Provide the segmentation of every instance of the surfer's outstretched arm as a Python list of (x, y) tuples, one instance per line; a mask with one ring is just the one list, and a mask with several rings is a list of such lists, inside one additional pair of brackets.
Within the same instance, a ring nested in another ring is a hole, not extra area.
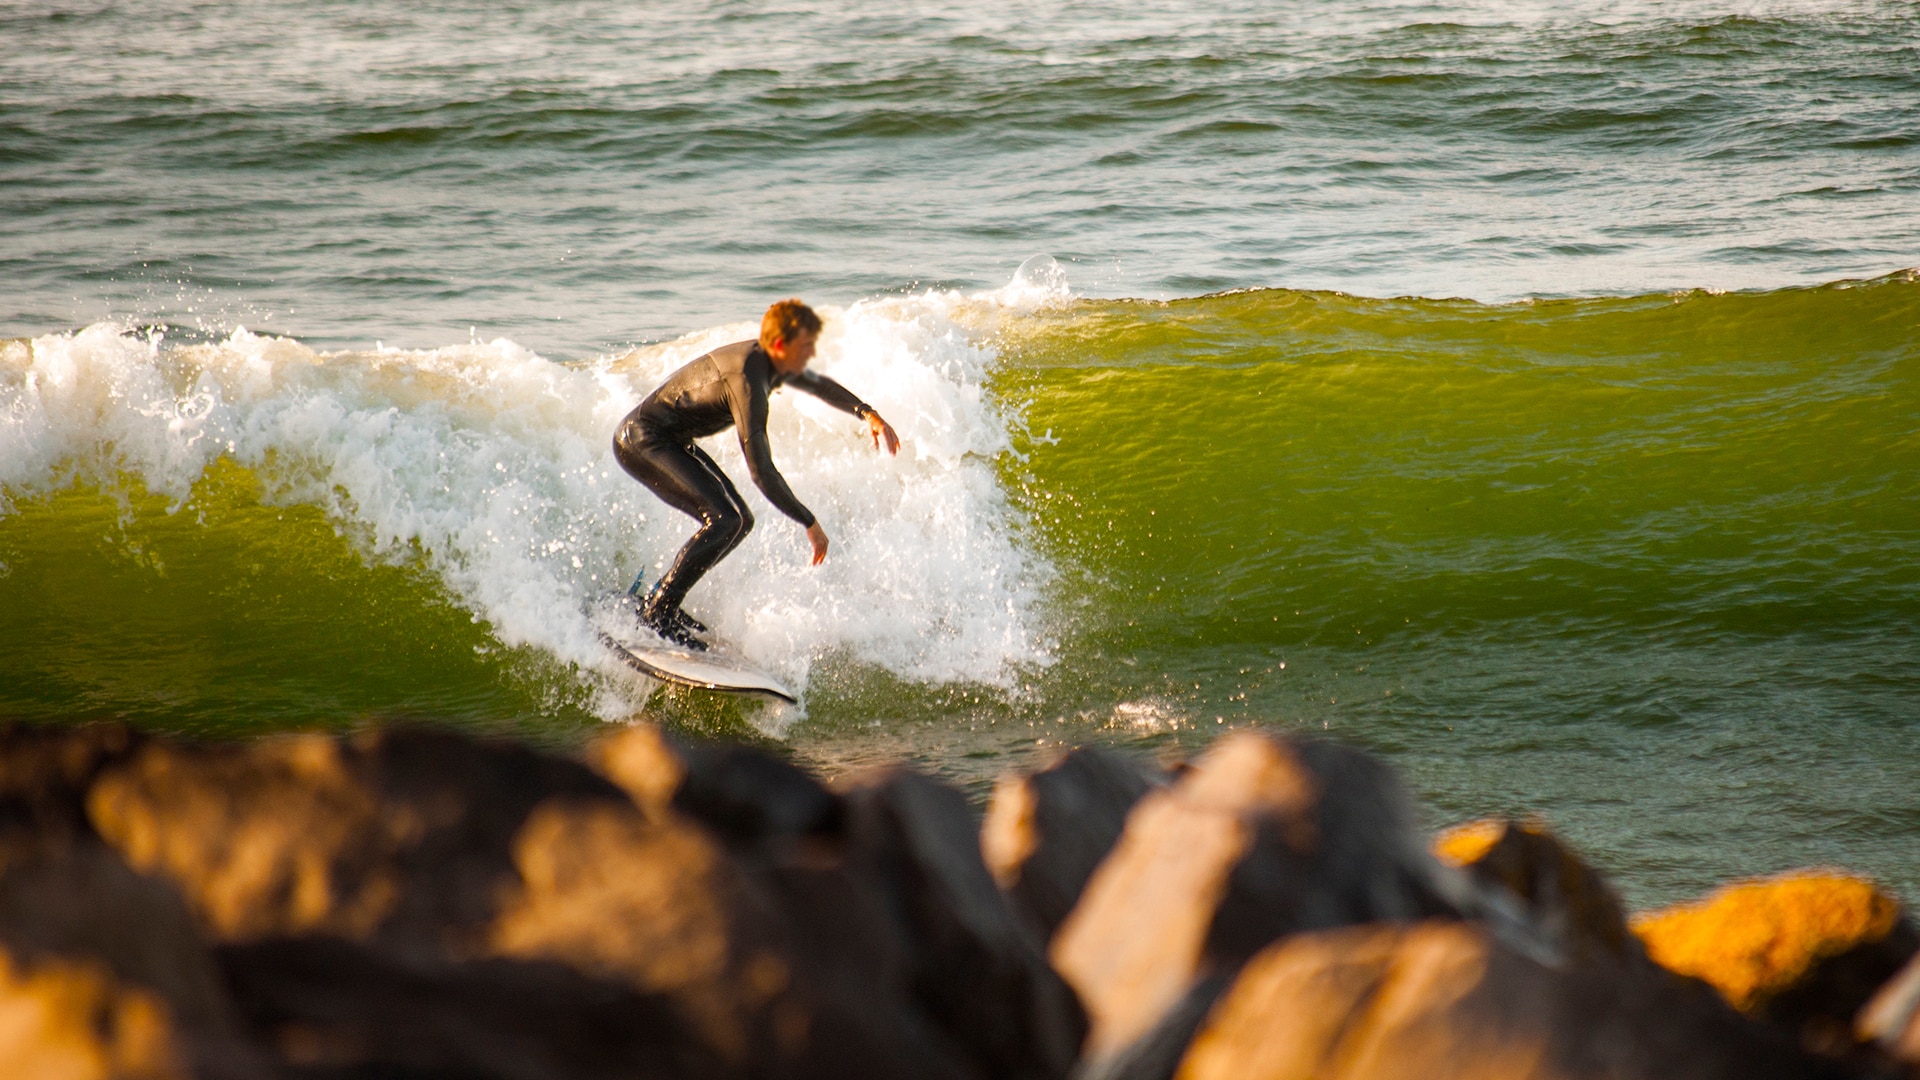
[(897, 454), (900, 442), (896, 432), (875, 409), (834, 379), (809, 370), (804, 370), (788, 377), (787, 384), (845, 412), (867, 421), (876, 449), (884, 442), (889, 454)]

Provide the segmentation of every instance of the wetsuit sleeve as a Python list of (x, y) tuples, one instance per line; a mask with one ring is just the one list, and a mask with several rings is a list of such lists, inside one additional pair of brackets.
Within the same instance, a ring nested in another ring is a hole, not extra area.
[(810, 528), (817, 521), (811, 511), (797, 499), (773, 463), (766, 431), (768, 412), (768, 387), (743, 374), (728, 380), (728, 392), (737, 430), (750, 475), (756, 485), (777, 509), (802, 526)]
[(804, 370), (788, 378), (786, 385), (802, 391), (842, 411), (862, 419), (877, 411), (831, 377)]

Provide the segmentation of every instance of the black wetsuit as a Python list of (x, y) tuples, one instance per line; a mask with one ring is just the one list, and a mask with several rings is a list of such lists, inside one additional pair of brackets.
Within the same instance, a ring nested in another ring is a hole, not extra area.
[(756, 340), (716, 348), (679, 369), (624, 418), (612, 442), (620, 466), (671, 506), (701, 523), (647, 599), (645, 616), (657, 627), (671, 619), (695, 582), (736, 547), (753, 527), (753, 517), (734, 485), (694, 440), (736, 427), (752, 479), (774, 506), (803, 527), (812, 527), (816, 517), (797, 499), (773, 463), (766, 434), (769, 392), (788, 385), (863, 419), (875, 410), (833, 379), (805, 370), (796, 375), (781, 374)]

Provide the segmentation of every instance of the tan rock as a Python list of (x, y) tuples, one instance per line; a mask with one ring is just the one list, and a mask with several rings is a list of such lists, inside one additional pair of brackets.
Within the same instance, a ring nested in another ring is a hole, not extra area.
[(0, 1072), (10, 1076), (87, 1080), (126, 1077), (158, 1080), (190, 1077), (191, 1073), (164, 1000), (148, 989), (120, 981), (97, 962), (62, 958), (29, 963), (0, 951)]
[(1920, 1077), (1920, 956), (1916, 956), (1894, 977), (1883, 984), (1857, 1016), (1855, 1030), (1859, 1039), (1876, 1045), (1891, 1057), (1907, 1066), (1914, 1076)]
[(1741, 1019), (1706, 993), (1692, 993), (1678, 980), (1632, 978), (1616, 964), (1550, 968), (1506, 947), (1475, 922), (1427, 921), (1413, 924), (1378, 924), (1296, 935), (1272, 945), (1247, 964), (1207, 1017), (1178, 1067), (1179, 1080), (1576, 1080), (1761, 1080), (1842, 1075), (1838, 1069), (1803, 1054), (1782, 1039)]
[[(542, 1080), (549, 1077), (823, 1075), (967, 1077), (964, 1058), (889, 984), (861, 986), (819, 965), (776, 900), (761, 861), (751, 872), (716, 832), (676, 809), (687, 783), (645, 805), (581, 764), (443, 733), (400, 731), (345, 741), (308, 736), (229, 747), (147, 746), (99, 775), (87, 804), (93, 823), (136, 864), (177, 882), (220, 951), (227, 979), (244, 992), (248, 1018), (290, 1065), (328, 1069), (394, 1070)], [(750, 819), (744, 833), (786, 827)], [(722, 773), (753, 776), (752, 764)]]
[[(1286, 934), (1377, 920), (1414, 918), (1453, 910), (1433, 884), (1434, 865), (1414, 835), (1408, 801), (1386, 768), (1360, 752), (1324, 743), (1284, 739), (1248, 732), (1221, 739), (1171, 787), (1148, 794), (1133, 808), (1118, 844), (1089, 880), (1082, 897), (1053, 939), (1050, 956), (1086, 1004), (1093, 1025), (1086, 1052), (1094, 1063), (1117, 1058), (1170, 1017), (1198, 1021), (1210, 993), (1222, 986), (1247, 958)], [(1151, 1039), (1156, 1054), (1179, 1053), (1183, 1034), (1165, 1031)], [(1141, 1075), (1152, 1075), (1158, 1066), (1143, 1063)]]
[(1132, 807), (1153, 785), (1146, 772), (1123, 754), (1101, 747), (1080, 747), (1047, 768), (1030, 775), (1004, 777), (996, 786), (981, 832), (981, 851), (996, 882), (1018, 910), (1033, 919), (1044, 937), (1051, 937), (1078, 899), (1088, 879), (1117, 841)]
[(638, 723), (630, 725), (594, 742), (587, 750), (586, 761), (626, 792), (636, 804), (651, 814), (657, 815), (669, 809), (687, 774), (686, 744), (671, 738), (655, 724)]
[(101, 773), (86, 801), (92, 824), (137, 867), (175, 882), (216, 940), (237, 942), (275, 935), (326, 933), (432, 951), (461, 947), (492, 921), (497, 884), (512, 873), (511, 842), (536, 804), (553, 797), (595, 798), (628, 806), (622, 792), (582, 766), (512, 745), (478, 742), (446, 732), (401, 729), (344, 741), (317, 735), (274, 738), (247, 744), (200, 746), (153, 742)]
[(801, 768), (748, 746), (677, 739), (649, 724), (635, 724), (597, 742), (588, 750), (588, 762), (627, 792), (644, 809), (655, 815), (670, 808), (686, 814), (720, 835), (738, 851), (837, 830), (841, 808), (838, 798)]
[[(629, 809), (598, 802), (551, 801), (536, 807), (515, 839), (514, 856), (520, 884), (503, 886), (502, 906), (489, 931), (488, 952), (497, 957), (556, 961), (576, 971), (672, 998), (722, 1058), (735, 1062), (791, 1056), (805, 1047), (806, 1006), (785, 1000), (795, 976), (779, 947), (778, 916), (764, 905), (710, 836), (684, 822), (654, 823)], [(771, 1007), (784, 1011), (764, 1033), (752, 1029)]]
[(395, 854), (420, 841), (426, 822), (408, 807), (388, 816), (373, 788), (351, 772), (344, 751), (331, 737), (299, 736), (265, 742), (249, 751), (236, 748), (200, 751), (153, 743), (94, 785), (87, 805), (94, 825), (136, 867), (179, 883), (217, 939), (238, 941), (270, 934), (323, 930), (351, 937), (366, 937), (394, 910), (401, 889)]
[(959, 792), (905, 770), (885, 770), (851, 778), (839, 791), (827, 791), (800, 769), (750, 748), (704, 744), (671, 737), (650, 726), (634, 726), (596, 744), (588, 759), (652, 815), (679, 813), (724, 837), (738, 864), (784, 916), (795, 956), (820, 986), (846, 1000), (890, 999), (911, 1006), (886, 1023), (893, 1029), (918, 1031), (913, 1040), (945, 1044), (970, 1067), (993, 1076), (1063, 1076), (1076, 1058), (1085, 1018), (1070, 990), (1048, 966), (1036, 933), (997, 890), (982, 861), (972, 812)]
[(1808, 1044), (1837, 1052), (1851, 1043), (1854, 1017), (1875, 991), (1920, 949), (1920, 937), (1896, 900), (1867, 880), (1832, 871), (1805, 871), (1730, 885), (1697, 902), (1678, 905), (1635, 918), (1633, 928), (1653, 960), (1669, 970), (1705, 981), (1741, 1012), (1796, 1030)]

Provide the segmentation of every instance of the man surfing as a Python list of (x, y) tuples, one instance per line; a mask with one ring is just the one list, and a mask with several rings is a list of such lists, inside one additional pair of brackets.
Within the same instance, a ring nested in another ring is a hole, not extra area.
[[(664, 639), (694, 650), (704, 650), (706, 628), (680, 608), (691, 587), (742, 541), (754, 525), (754, 518), (732, 482), (694, 441), (735, 427), (753, 481), (776, 508), (806, 529), (814, 566), (825, 560), (829, 539), (813, 513), (797, 499), (773, 463), (766, 432), (770, 392), (789, 385), (867, 422), (877, 448), (883, 440), (890, 455), (898, 453), (899, 437), (879, 413), (833, 379), (808, 370), (822, 324), (820, 317), (800, 300), (790, 298), (771, 305), (763, 317), (758, 339), (720, 347), (682, 366), (623, 419), (612, 443), (619, 464), (668, 505), (696, 519), (700, 525), (641, 603), (641, 621)], [(638, 597), (644, 581), (644, 570), (628, 592)]]

